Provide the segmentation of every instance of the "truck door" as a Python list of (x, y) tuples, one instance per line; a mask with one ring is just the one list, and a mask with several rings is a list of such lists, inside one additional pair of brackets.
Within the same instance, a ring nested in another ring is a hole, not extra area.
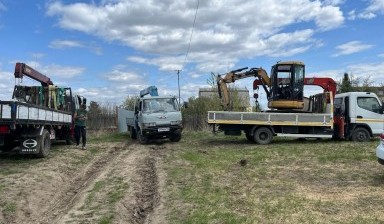
[(376, 97), (367, 95), (368, 96), (357, 96), (356, 101), (354, 107), (355, 116), (354, 117), (351, 113), (351, 117), (355, 118), (355, 122), (358, 123), (363, 123), (369, 125), (371, 129), (373, 134), (380, 134), (383, 132), (384, 128), (384, 117), (381, 103), (380, 102)]

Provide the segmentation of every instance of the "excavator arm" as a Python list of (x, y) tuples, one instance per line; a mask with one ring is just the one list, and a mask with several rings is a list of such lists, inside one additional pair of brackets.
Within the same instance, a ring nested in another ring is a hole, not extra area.
[(268, 86), (270, 86), (270, 80), (266, 72), (263, 68), (252, 68), (244, 72), (241, 71), (248, 69), (248, 67), (245, 67), (226, 73), (224, 77), (221, 76), (223, 75), (218, 75), (217, 78), (217, 83), (219, 96), (222, 100), (222, 104), (225, 110), (229, 109), (230, 103), (230, 97), (229, 90), (227, 84), (228, 83), (233, 83), (237, 80), (238, 80), (250, 77), (257, 77), (260, 83), (263, 87), (267, 94), (268, 97), (269, 95), (269, 91), (267, 87)]

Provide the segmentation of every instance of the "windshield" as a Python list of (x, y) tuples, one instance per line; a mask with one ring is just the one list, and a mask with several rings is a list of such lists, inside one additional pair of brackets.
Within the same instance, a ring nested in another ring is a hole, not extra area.
[(171, 112), (178, 111), (177, 108), (177, 103), (175, 98), (161, 98), (157, 99), (145, 99), (144, 101), (143, 108), (143, 112)]

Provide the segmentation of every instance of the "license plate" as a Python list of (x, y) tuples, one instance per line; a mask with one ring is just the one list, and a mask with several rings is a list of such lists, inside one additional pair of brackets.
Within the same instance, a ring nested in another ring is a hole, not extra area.
[(164, 127), (166, 128), (158, 128), (158, 132), (165, 132), (170, 130), (169, 127)]

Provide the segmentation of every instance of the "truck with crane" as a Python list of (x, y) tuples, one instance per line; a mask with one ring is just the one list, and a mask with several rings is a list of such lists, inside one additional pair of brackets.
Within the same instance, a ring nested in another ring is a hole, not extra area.
[(128, 111), (127, 120), (127, 128), (132, 139), (138, 139), (141, 144), (147, 144), (152, 139), (168, 138), (171, 142), (177, 142), (181, 140), (183, 127), (182, 124), (182, 117), (179, 105), (175, 96), (159, 96), (158, 91), (156, 86), (150, 86), (140, 91), (140, 95), (135, 102), (134, 110)]
[(71, 145), (73, 137), (73, 115), (81, 104), (86, 104), (86, 99), (77, 95), (73, 95), (72, 91), (70, 87), (59, 87), (53, 84), (49, 77), (46, 76), (24, 63), (17, 62), (15, 66), (14, 75), (15, 79), (22, 79), (26, 76), (40, 83), (40, 86), (29, 86), (17, 84), (14, 87), (13, 95), (11, 100), (0, 101), (0, 152), (7, 153), (32, 154), (40, 158), (48, 156), (51, 148), (51, 140), (62, 140)]
[[(346, 139), (356, 141), (366, 141), (375, 135), (381, 134), (384, 128), (383, 104), (375, 93), (365, 92), (353, 92), (336, 94), (336, 82), (330, 78), (313, 77), (305, 78), (305, 66), (303, 62), (297, 61), (279, 62), (272, 67), (270, 77), (263, 68), (253, 68), (244, 72), (245, 68), (240, 69), (229, 72), (223, 77), (219, 75), (217, 81), (219, 94), (225, 111), (208, 111), (208, 124), (212, 125), (214, 132), (222, 131), (227, 135), (240, 135), (243, 131), (248, 140), (261, 144), (269, 144), (274, 136), (280, 136), (300, 138), (325, 138)], [(267, 96), (269, 110), (262, 112), (230, 112), (230, 98), (227, 83), (232, 83), (241, 78), (256, 77), (253, 83), (254, 95), (257, 103), (258, 95), (257, 91), (261, 85)], [(324, 92), (308, 97), (304, 97), (304, 85), (313, 85), (322, 87)]]

